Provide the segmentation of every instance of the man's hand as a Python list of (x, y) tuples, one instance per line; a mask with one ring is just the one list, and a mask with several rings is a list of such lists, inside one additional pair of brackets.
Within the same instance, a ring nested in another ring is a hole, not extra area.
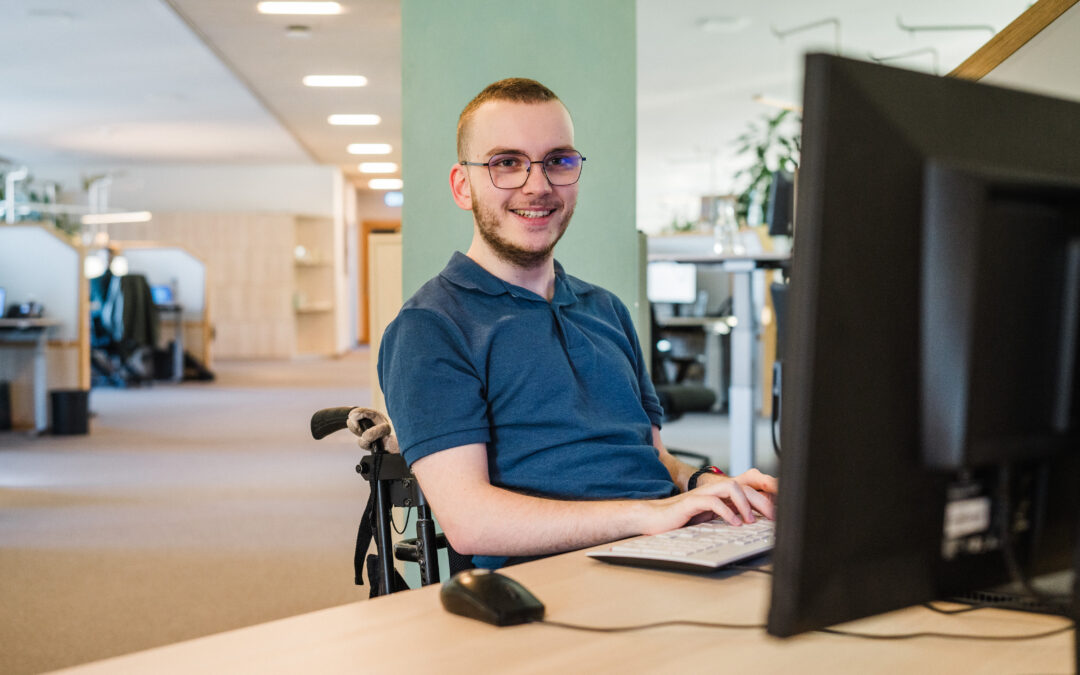
[[(778, 492), (778, 483), (775, 477), (765, 474), (754, 468), (732, 478), (725, 475), (710, 474), (702, 474), (698, 479), (698, 486), (726, 480), (733, 480), (745, 487), (755, 490), (763, 495), (772, 503), (774, 495)], [(773, 520), (772, 512), (767, 513), (758, 509), (763, 514)]]
[[(370, 452), (377, 441), (381, 440), (385, 451), (392, 453), (399, 453), (399, 448), (389, 418), (377, 410), (357, 406), (350, 411), (347, 424), (349, 429), (360, 438), (358, 442), (361, 448)], [(370, 420), (375, 425), (368, 429), (362, 430), (359, 425), (360, 418)]]
[(644, 534), (653, 534), (668, 531), (689, 524), (703, 522), (718, 517), (733, 525), (755, 521), (755, 510), (768, 519), (775, 519), (773, 496), (777, 490), (777, 479), (753, 469), (735, 477), (707, 474), (700, 476), (697, 489), (669, 498), (648, 502), (654, 511), (645, 525)]

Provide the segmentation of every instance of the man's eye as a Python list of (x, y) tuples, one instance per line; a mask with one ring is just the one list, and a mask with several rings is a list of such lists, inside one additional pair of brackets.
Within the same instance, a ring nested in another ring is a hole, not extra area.
[(512, 169), (519, 168), (522, 164), (521, 158), (511, 157), (507, 157), (495, 157), (490, 161), (490, 165), (502, 169)]
[(547, 166), (551, 168), (569, 168), (574, 166), (574, 156), (570, 155), (555, 155), (547, 158)]

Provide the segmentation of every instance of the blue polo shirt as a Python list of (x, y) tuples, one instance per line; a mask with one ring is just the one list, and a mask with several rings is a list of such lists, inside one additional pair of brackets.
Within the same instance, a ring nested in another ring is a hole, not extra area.
[(402, 453), (409, 464), (432, 453), (472, 443), (486, 443), (491, 484), (529, 494), (564, 499), (662, 498), (678, 492), (651, 442), (651, 424), (659, 424), (663, 413), (644, 364), (641, 348), (625, 305), (612, 293), (571, 276), (556, 262), (555, 292), (551, 302), (529, 290), (501, 280), (461, 253), (455, 253), (444, 270), (409, 299), (384, 334), (378, 358), (379, 378)]

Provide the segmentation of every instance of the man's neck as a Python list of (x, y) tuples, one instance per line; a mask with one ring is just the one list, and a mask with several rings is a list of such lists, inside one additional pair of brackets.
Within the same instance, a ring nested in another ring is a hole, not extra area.
[(497, 278), (517, 286), (525, 288), (550, 301), (554, 297), (555, 283), (554, 258), (550, 255), (541, 263), (534, 267), (524, 268), (499, 258), (490, 250), (473, 242), (466, 254), (471, 259)]

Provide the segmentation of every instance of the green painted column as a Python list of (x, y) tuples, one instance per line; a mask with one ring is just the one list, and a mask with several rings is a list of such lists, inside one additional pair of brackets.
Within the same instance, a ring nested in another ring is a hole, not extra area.
[(455, 137), (458, 115), (469, 100), (490, 83), (506, 77), (529, 77), (544, 83), (562, 99), (573, 116), (576, 144), (586, 158), (575, 216), (554, 254), (570, 274), (614, 291), (637, 317), (642, 273), (635, 216), (636, 106), (636, 44), (635, 3), (624, 0), (546, 0), (531, 3), (489, 0), (402, 0), (403, 126), (403, 290), (406, 298), (442, 269), (454, 250), (466, 251), (472, 236), (472, 213), (458, 209), (450, 197), (448, 175), (456, 158)]

